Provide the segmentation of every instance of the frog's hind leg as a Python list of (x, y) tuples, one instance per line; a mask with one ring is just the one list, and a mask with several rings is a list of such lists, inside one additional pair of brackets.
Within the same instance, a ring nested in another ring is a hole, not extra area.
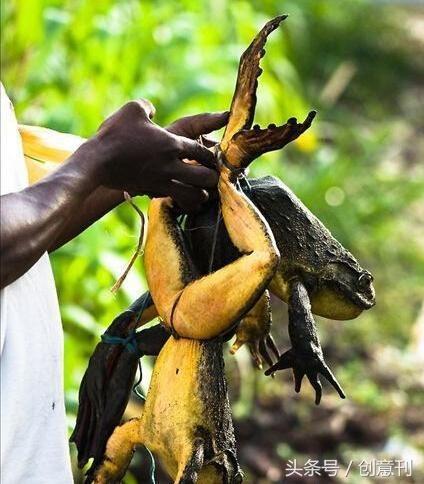
[(221, 173), (219, 187), (222, 212), (226, 227), (232, 241), (242, 255), (239, 259), (211, 274), (197, 280), (180, 231), (173, 213), (171, 199), (157, 199), (152, 201), (149, 212), (149, 231), (145, 251), (145, 262), (148, 284), (159, 315), (181, 337), (200, 339), (211, 339), (223, 333), (239, 320), (255, 303), (264, 291), (275, 272), (279, 259), (279, 254), (271, 230), (262, 215), (244, 194), (238, 191), (230, 180), (230, 173)]
[(140, 445), (144, 442), (141, 436), (141, 417), (132, 419), (122, 425), (117, 427), (109, 439), (107, 443), (106, 449), (103, 460), (97, 468), (89, 471), (87, 474), (86, 484), (92, 482), (98, 484), (112, 484), (121, 482), (125, 474), (133, 456), (136, 446)]

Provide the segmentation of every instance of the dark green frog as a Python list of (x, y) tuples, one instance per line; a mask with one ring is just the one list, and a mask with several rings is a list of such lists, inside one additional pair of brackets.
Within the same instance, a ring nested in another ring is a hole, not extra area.
[[(305, 374), (316, 391), (316, 404), (321, 400), (321, 386), (318, 374), (323, 375), (336, 389), (343, 399), (344, 393), (324, 360), (314, 320), (312, 314), (338, 320), (354, 319), (364, 310), (371, 308), (376, 303), (372, 275), (361, 267), (353, 255), (340, 244), (323, 224), (299, 199), (285, 184), (275, 177), (268, 176), (258, 179), (240, 179), (240, 187), (252, 200), (268, 221), (277, 243), (281, 256), (281, 262), (269, 288), (272, 293), (287, 303), (289, 307), (289, 333), (292, 346), (265, 374), (271, 374), (279, 369), (293, 368), (296, 391), (300, 391), (302, 378)], [(240, 256), (229, 239), (223, 223), (219, 222), (216, 235), (215, 230), (219, 206), (215, 200), (201, 214), (191, 215), (186, 221), (186, 234), (191, 243), (191, 249), (196, 265), (205, 273), (215, 270)]]

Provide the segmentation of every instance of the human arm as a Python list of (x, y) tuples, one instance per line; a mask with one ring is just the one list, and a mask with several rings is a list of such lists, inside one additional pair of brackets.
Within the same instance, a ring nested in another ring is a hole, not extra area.
[[(49, 249), (50, 252), (55, 250), (71, 240), (112, 209), (124, 201), (124, 196), (122, 190), (114, 190), (101, 185), (84, 200), (81, 210), (79, 210), (73, 214), (58, 239), (54, 241)], [(228, 112), (222, 112), (218, 113), (206, 113), (180, 118), (167, 127), (166, 130), (178, 136), (182, 136), (192, 139), (196, 139), (204, 135), (221, 128), (225, 125), (228, 117)], [(189, 188), (188, 190), (180, 190), (175, 194), (177, 202), (185, 211), (191, 211), (196, 209), (203, 200), (203, 192), (199, 194), (198, 190), (193, 190)], [(204, 173), (204, 168), (200, 168), (199, 177)], [(182, 168), (187, 168), (183, 164)]]
[[(171, 195), (178, 201), (189, 195), (198, 203), (208, 198), (204, 189), (216, 186), (217, 178), (215, 171), (203, 166), (188, 166), (181, 161), (185, 158), (195, 159), (204, 164), (214, 165), (214, 157), (212, 153), (195, 141), (170, 133), (156, 125), (150, 119), (154, 111), (150, 103), (146, 101), (132, 101), (124, 106), (102, 124), (97, 134), (78, 148), (62, 166), (39, 182), (19, 192), (7, 194), (1, 197), (1, 288), (5, 287), (23, 274), (48, 250), (60, 239), (69, 227), (73, 216), (78, 212), (88, 214), (87, 223), (104, 213), (108, 208), (94, 203), (97, 198), (94, 194), (100, 188), (122, 192), (127, 191), (133, 195), (144, 194), (159, 196)], [(109, 191), (111, 206), (120, 202)], [(82, 210), (85, 201), (91, 204), (91, 209)]]

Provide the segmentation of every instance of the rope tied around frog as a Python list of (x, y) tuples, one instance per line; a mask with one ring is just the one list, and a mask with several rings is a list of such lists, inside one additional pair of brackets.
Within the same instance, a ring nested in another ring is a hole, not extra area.
[(121, 337), (109, 335), (107, 332), (101, 335), (101, 339), (103, 343), (121, 345), (125, 347), (129, 352), (133, 353), (139, 357), (143, 356), (139, 350), (137, 345), (136, 336), (136, 331), (134, 330), (126, 337)]
[(227, 168), (231, 173), (234, 177), (238, 178), (245, 175), (245, 168), (241, 167), (235, 167), (230, 163), (229, 163), (224, 154), (218, 147), (215, 152), (217, 158), (218, 166), (223, 166)]

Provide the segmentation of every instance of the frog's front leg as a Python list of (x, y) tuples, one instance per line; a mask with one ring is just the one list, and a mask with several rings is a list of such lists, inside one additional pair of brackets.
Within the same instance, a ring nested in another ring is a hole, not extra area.
[(312, 313), (308, 294), (303, 284), (300, 281), (296, 280), (291, 283), (291, 291), (289, 301), (289, 334), (292, 345), (291, 349), (284, 353), (276, 364), (264, 373), (269, 375), (280, 369), (293, 368), (295, 383), (295, 391), (300, 392), (302, 379), (306, 375), (316, 393), (315, 403), (319, 404), (321, 399), (322, 391), (322, 387), (319, 378), (319, 374), (325, 377), (333, 386), (339, 394), (341, 398), (345, 398), (344, 392), (324, 360), (323, 354)]
[(247, 345), (257, 368), (262, 369), (263, 361), (265, 361), (269, 366), (273, 366), (273, 360), (269, 353), (269, 350), (278, 360), (279, 353), (275, 343), (270, 333), (272, 322), (272, 316), (269, 292), (267, 289), (256, 304), (242, 319), (236, 331), (236, 339), (230, 350), (231, 354), (235, 354), (239, 348), (245, 344)]

